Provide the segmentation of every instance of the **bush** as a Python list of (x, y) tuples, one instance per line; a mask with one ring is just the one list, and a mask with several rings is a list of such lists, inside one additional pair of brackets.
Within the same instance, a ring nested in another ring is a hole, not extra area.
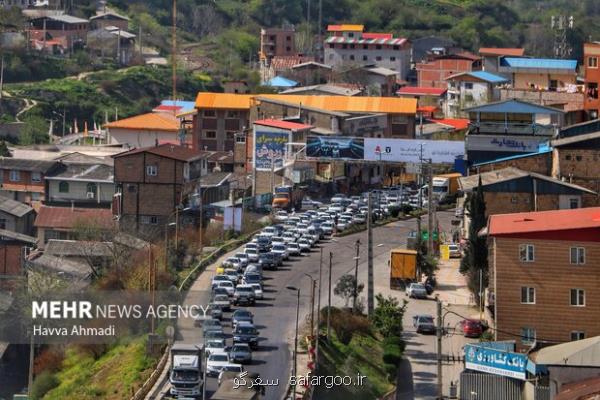
[(401, 208), (403, 214), (409, 214), (415, 209), (409, 204), (403, 204)]
[(384, 345), (383, 359), (385, 363), (390, 364), (398, 365), (402, 357), (402, 348), (397, 345)]
[(396, 382), (397, 375), (398, 369), (398, 365), (396, 364), (391, 364), (385, 363), (384, 365), (384, 369), (386, 372), (388, 376), (388, 380), (393, 383)]
[(57, 372), (61, 368), (64, 357), (64, 353), (62, 350), (54, 348), (47, 348), (40, 353), (35, 359), (34, 366), (34, 374), (38, 375), (45, 371), (50, 372)]
[(38, 375), (34, 381), (32, 386), (31, 395), (31, 399), (40, 399), (44, 397), (47, 392), (58, 386), (60, 382), (58, 380), (52, 373), (46, 371)]
[(389, 336), (384, 338), (383, 343), (384, 347), (388, 345), (391, 345), (404, 346), (404, 342), (402, 338), (398, 336)]
[(337, 310), (339, 311), (331, 314), (331, 326), (336, 334), (341, 343), (346, 345), (350, 343), (354, 334), (359, 333), (365, 335), (370, 333), (370, 321), (364, 316), (352, 314), (350, 311)]
[(397, 218), (401, 210), (402, 209), (398, 206), (391, 206), (393, 207), (389, 207), (389, 210), (388, 208), (390, 214), (393, 218)]

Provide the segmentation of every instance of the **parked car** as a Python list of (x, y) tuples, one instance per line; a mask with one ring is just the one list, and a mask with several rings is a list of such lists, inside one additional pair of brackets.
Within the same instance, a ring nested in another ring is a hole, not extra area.
[(406, 295), (411, 298), (420, 298), (422, 299), (427, 298), (427, 293), (426, 289), (424, 285), (420, 283), (411, 283), (406, 289)]
[(417, 333), (436, 333), (436, 328), (433, 316), (425, 314), (426, 315), (415, 315), (413, 318), (413, 325), (415, 328)]
[(207, 359), (206, 372), (208, 376), (217, 377), (221, 371), (224, 365), (230, 364), (229, 354), (225, 352), (214, 352), (209, 355)]
[(231, 361), (242, 364), (251, 363), (252, 361), (252, 351), (248, 343), (237, 343), (232, 346), (229, 354)]
[(233, 295), (233, 303), (236, 305), (255, 305), (255, 298), (254, 289), (250, 285), (246, 284), (242, 284), (237, 286)]
[(480, 320), (472, 319), (465, 319), (460, 321), (459, 325), (462, 332), (465, 337), (478, 338), (481, 336), (484, 330), (483, 324)]
[(449, 257), (452, 258), (458, 258), (462, 257), (462, 254), (460, 248), (457, 244), (450, 244), (448, 245), (449, 249)]

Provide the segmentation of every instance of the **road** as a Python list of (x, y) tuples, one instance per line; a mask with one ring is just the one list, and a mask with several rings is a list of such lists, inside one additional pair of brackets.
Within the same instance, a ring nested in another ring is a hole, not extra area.
[[(284, 397), (291, 369), (291, 356), (290, 345), (293, 341), (297, 293), (285, 288), (290, 285), (300, 288), (301, 322), (309, 314), (311, 281), (305, 274), (309, 274), (315, 279), (319, 278), (320, 253), (323, 252), (323, 263), (321, 295), (321, 306), (326, 307), (328, 299), (327, 285), (330, 251), (332, 255), (332, 278), (333, 286), (343, 274), (354, 273), (355, 241), (360, 238), (359, 282), (367, 283), (367, 232), (355, 234), (324, 241), (310, 253), (285, 264), (278, 271), (265, 273), (265, 299), (251, 309), (255, 316), (255, 323), (261, 332), (261, 347), (253, 354), (254, 362), (248, 369), (259, 373), (263, 379), (278, 379), (280, 384), (268, 388), (265, 399), (279, 400)], [(430, 398), (431, 393), (435, 393), (435, 337), (419, 335), (412, 332), (412, 315), (426, 313), (435, 315), (435, 302), (430, 300), (410, 300), (405, 321), (407, 352), (414, 377), (414, 398)], [(374, 259), (375, 293), (391, 294), (404, 299), (403, 292), (389, 290), (389, 271), (387, 265), (390, 248), (405, 247), (408, 233), (416, 228), (415, 219), (391, 223), (373, 230), (373, 253)], [(204, 304), (208, 301), (210, 284), (217, 262), (195, 281), (185, 303)], [(192, 320), (180, 320), (177, 341), (192, 343), (201, 343), (201, 329), (193, 326)], [(444, 339), (444, 346), (458, 354), (463, 342), (462, 336), (451, 336)], [(441, 230), (449, 232), (453, 212), (438, 212), (438, 218)], [(209, 396), (216, 387), (216, 379), (210, 379), (207, 386)], [(332, 294), (332, 305), (337, 306), (343, 305), (343, 300)], [(448, 316), (447, 321), (451, 325), (458, 322), (456, 316)], [(442, 290), (445, 283), (440, 282)]]

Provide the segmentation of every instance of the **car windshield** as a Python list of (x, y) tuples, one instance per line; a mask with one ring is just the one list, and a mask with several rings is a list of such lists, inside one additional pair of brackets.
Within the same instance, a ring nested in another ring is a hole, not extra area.
[(214, 277), (214, 280), (217, 281), (224, 281), (228, 280), (228, 277), (223, 275), (218, 275)]
[(230, 298), (226, 295), (217, 295), (216, 297), (215, 295), (214, 301), (218, 302), (219, 301), (228, 301), (229, 299)]
[(243, 310), (239, 310), (234, 313), (235, 318), (236, 317), (249, 316), (251, 316), (251, 313), (249, 311)]
[(423, 285), (421, 284), (413, 284), (412, 287), (414, 289), (423, 290), (425, 289)]
[(276, 245), (272, 248), (275, 250), (282, 251), (286, 249), (287, 248), (283, 245)]
[(422, 316), (420, 317), (419, 318), (419, 322), (422, 323), (433, 323), (433, 318), (429, 316)]
[(242, 366), (232, 365), (228, 365), (223, 367), (222, 371), (231, 372), (242, 372), (243, 370)]
[(220, 287), (232, 287), (233, 285), (233, 283), (229, 281), (224, 281), (219, 283)]
[(209, 357), (209, 361), (222, 362), (226, 362), (228, 361), (228, 357), (227, 355), (217, 354), (211, 354)]
[(262, 289), (259, 284), (253, 284), (251, 285), (254, 290), (262, 290)]
[(250, 287), (238, 287), (237, 290), (239, 292), (253, 292), (253, 289)]
[(233, 345), (232, 351), (237, 352), (246, 352), (248, 351), (248, 347), (246, 346), (235, 345), (234, 347)]
[(177, 381), (194, 382), (198, 380), (199, 375), (197, 371), (185, 370), (173, 370), (172, 377), (173, 380)]
[(255, 329), (252, 327), (248, 327), (240, 326), (242, 327), (238, 327), (237, 330), (238, 333), (247, 334), (253, 334), (255, 333)]

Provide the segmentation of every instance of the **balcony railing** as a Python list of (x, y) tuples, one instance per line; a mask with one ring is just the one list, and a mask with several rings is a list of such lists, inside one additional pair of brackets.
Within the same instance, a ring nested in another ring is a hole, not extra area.
[(482, 122), (477, 123), (472, 121), (469, 125), (471, 134), (477, 134), (479, 133), (484, 134), (492, 133), (515, 134), (542, 136), (553, 136), (556, 132), (557, 128), (553, 125), (534, 124), (522, 123)]

